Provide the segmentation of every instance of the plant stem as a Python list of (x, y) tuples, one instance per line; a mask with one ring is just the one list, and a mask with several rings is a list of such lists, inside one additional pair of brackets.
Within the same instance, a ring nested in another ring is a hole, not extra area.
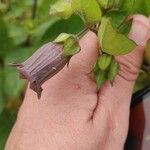
[[(34, 0), (33, 6), (32, 9), (32, 15), (31, 19), (34, 20), (35, 20), (37, 12), (37, 8), (38, 0)], [(32, 39), (31, 35), (28, 35), (28, 36), (25, 43), (26, 46), (31, 46), (32, 42)]]
[(89, 30), (89, 28), (86, 28), (82, 30), (82, 31), (77, 34), (78, 38), (81, 39)]
[(37, 8), (37, 4), (38, 0), (34, 0), (32, 12), (32, 19), (34, 20), (36, 17)]

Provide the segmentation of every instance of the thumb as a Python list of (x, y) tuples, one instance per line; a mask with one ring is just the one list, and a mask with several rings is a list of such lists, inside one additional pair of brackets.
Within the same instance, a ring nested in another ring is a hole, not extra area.
[(114, 86), (111, 86), (109, 82), (108, 82), (100, 89), (99, 96), (99, 101), (97, 109), (97, 116), (99, 116), (101, 112), (101, 104), (111, 112), (115, 110), (118, 112), (115, 114), (128, 114), (129, 112), (130, 105), (133, 88), (139, 72), (141, 65), (143, 60), (144, 48), (146, 44), (148, 36), (148, 33), (150, 29), (150, 24), (149, 19), (141, 15), (134, 15), (133, 18), (133, 22), (131, 30), (128, 37), (136, 42), (138, 45), (130, 54), (116, 57), (117, 62), (120, 64), (120, 71), (115, 80)]

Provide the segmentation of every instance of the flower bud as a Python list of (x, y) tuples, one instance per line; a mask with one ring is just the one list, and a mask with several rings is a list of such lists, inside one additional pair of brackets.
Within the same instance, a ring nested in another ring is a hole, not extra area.
[(107, 82), (107, 72), (106, 71), (102, 71), (99, 67), (98, 62), (98, 60), (94, 66), (92, 71), (95, 77), (97, 88), (97, 90), (99, 90), (101, 86), (105, 83), (106, 80)]
[(77, 13), (82, 19), (84, 21), (85, 25), (89, 27), (95, 24), (96, 23), (100, 22), (101, 20), (102, 15), (102, 11), (100, 6), (97, 1), (98, 0), (72, 0), (71, 6), (72, 6), (73, 11)]
[(106, 70), (109, 66), (111, 62), (112, 58), (112, 56), (107, 54), (101, 54), (103, 55), (99, 57), (98, 62), (99, 68), (102, 70)]
[(69, 61), (68, 58), (64, 57), (63, 45), (50, 42), (46, 44), (39, 49), (28, 59), (25, 62), (21, 64), (12, 64), (12, 66), (14, 66), (19, 70), (21, 78), (26, 79), (30, 82), (30, 88), (36, 92), (39, 98), (41, 97), (42, 87), (41, 87), (43, 83), (52, 77), (62, 69), (66, 64)]
[(81, 48), (79, 44), (78, 38), (74, 36), (71, 36), (67, 39), (66, 40), (64, 43), (64, 56), (67, 57), (71, 57), (76, 54), (80, 52)]

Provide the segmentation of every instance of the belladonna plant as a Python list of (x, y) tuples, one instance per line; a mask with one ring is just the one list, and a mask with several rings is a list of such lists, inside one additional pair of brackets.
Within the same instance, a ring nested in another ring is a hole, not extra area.
[[(121, 55), (125, 55), (129, 53), (137, 47), (140, 43), (136, 43), (130, 39), (126, 36), (129, 32), (131, 26), (139, 27), (143, 25), (143, 19), (147, 20), (147, 24), (144, 24), (144, 26), (150, 27), (150, 21), (145, 17), (141, 15), (133, 15), (131, 16), (130, 12), (125, 7), (132, 5), (130, 1), (116, 0), (58, 0), (55, 4), (51, 5), (49, 15), (59, 17), (63, 19), (67, 19), (73, 14), (79, 15), (82, 19), (85, 25), (85, 29), (79, 33), (75, 34), (62, 33), (52, 42), (48, 43), (44, 45), (39, 49), (28, 59), (24, 63), (18, 64), (11, 64), (19, 70), (21, 78), (26, 79), (30, 82), (30, 88), (34, 90), (40, 99), (42, 88), (42, 84), (46, 81), (52, 77), (62, 69), (69, 61), (74, 55), (80, 52), (79, 40), (83, 37), (85, 33), (91, 30), (96, 33), (99, 39), (100, 50), (99, 55), (96, 62), (91, 69), (94, 75), (98, 90), (108, 79), (113, 86), (114, 80), (119, 71), (119, 65), (115, 59), (115, 56)], [(148, 41), (146, 53), (146, 63), (145, 67), (149, 73), (150, 55), (150, 40), (147, 39)]]
[[(76, 37), (66, 34), (62, 34), (53, 42), (51, 42), (44, 45), (40, 48), (28, 59), (24, 62), (20, 64), (11, 64), (11, 66), (13, 66), (17, 68), (17, 69), (20, 73), (20, 77), (23, 79), (27, 79), (30, 83), (30, 88), (36, 92), (39, 98), (41, 97), (42, 87), (41, 87), (43, 83), (52, 77), (57, 73), (68, 63), (71, 57), (71, 56), (80, 51), (80, 47), (77, 41)], [(66, 43), (62, 44), (62, 42), (64, 42), (67, 41)], [(70, 50), (70, 46), (72, 47), (71, 52)]]

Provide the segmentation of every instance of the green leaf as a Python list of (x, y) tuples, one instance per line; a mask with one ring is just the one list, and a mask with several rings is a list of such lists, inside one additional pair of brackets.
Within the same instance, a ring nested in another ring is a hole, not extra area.
[(111, 22), (111, 20), (109, 18), (103, 17), (100, 28), (99, 29), (98, 34), (101, 47), (103, 52), (107, 53), (111, 55), (124, 55), (129, 53), (137, 46), (134, 41), (131, 40), (126, 37), (125, 35), (118, 33), (118, 31), (113, 28)]
[(110, 17), (112, 22), (112, 24), (114, 28), (118, 28), (125, 20), (127, 17), (128, 16), (127, 11), (115, 10), (110, 10), (112, 11), (108, 11), (106, 14), (106, 17)]
[(70, 37), (65, 41), (64, 46), (64, 56), (66, 57), (70, 57), (80, 52), (81, 49), (77, 38), (72, 36)]
[(145, 2), (145, 7), (147, 11), (147, 14), (150, 15), (150, 0), (144, 0)]
[(28, 35), (24, 28), (23, 27), (23, 26), (18, 25), (20, 24), (12, 24), (9, 28), (9, 34), (10, 36), (13, 40), (15, 45), (19, 45), (20, 44), (25, 43), (26, 40)]
[(132, 10), (136, 1), (137, 0), (124, 0), (122, 5), (121, 8), (122, 10), (126, 10), (130, 13)]
[(14, 47), (12, 39), (9, 37), (8, 32), (6, 25), (2, 19), (0, 17), (0, 58), (3, 59), (13, 48)]
[(128, 34), (130, 31), (132, 23), (132, 20), (126, 21), (126, 20), (128, 16), (129, 15), (127, 11), (119, 10), (112, 10), (110, 12), (109, 10), (106, 14), (106, 17), (110, 17), (111, 19), (113, 28), (117, 29), (120, 33), (127, 35), (128, 35)]
[(115, 60), (116, 59), (113, 59), (110, 66), (108, 74), (108, 81), (109, 79), (112, 84), (114, 80), (119, 71), (120, 66), (119, 65)]
[(4, 108), (4, 87), (1, 85), (4, 85), (4, 76), (3, 71), (0, 67), (0, 115), (3, 110)]
[(146, 6), (147, 7), (145, 4), (145, 0), (123, 0), (123, 1), (122, 5), (121, 10), (124, 10), (128, 11), (128, 14), (131, 14), (129, 15), (137, 13), (142, 14), (148, 16), (149, 15), (147, 11), (147, 10)]
[[(34, 33), (34, 35), (36, 38), (34, 42), (35, 45), (38, 45), (42, 43), (43, 45), (42, 41), (43, 43), (42, 38), (46, 35), (48, 35), (48, 37), (52, 34), (47, 33), (48, 30), (52, 28), (50, 27), (54, 27), (52, 26), (58, 21), (58, 17), (56, 20), (56, 18), (52, 18), (54, 19), (51, 19), (43, 23), (37, 27)], [(48, 38), (47, 40), (49, 40)]]
[[(41, 39), (45, 42), (52, 41), (58, 36), (58, 34), (64, 33), (75, 34), (81, 31), (82, 29), (83, 31), (84, 26), (82, 21), (80, 17), (78, 16), (73, 15), (72, 17), (67, 20), (60, 20), (56, 22), (48, 28), (45, 31)], [(41, 31), (42, 33), (42, 30)]]
[(61, 1), (58, 1), (52, 5), (51, 4), (49, 14), (52, 16), (60, 17), (61, 18), (66, 19), (70, 18), (71, 14), (72, 16), (73, 11), (72, 10), (71, 3), (68, 2), (63, 0), (59, 0)]
[(6, 93), (7, 97), (12, 98), (18, 98), (20, 95), (23, 89), (24, 86), (25, 88), (25, 81), (20, 80), (18, 76), (18, 72), (13, 68), (7, 67), (5, 67), (4, 72), (5, 70), (4, 74), (5, 72), (5, 82), (4, 86), (5, 90), (5, 95)]
[(102, 12), (100, 7), (97, 1), (95, 0), (72, 0), (72, 7), (74, 11), (80, 15), (84, 22), (87, 26), (90, 26), (94, 24), (99, 22), (101, 20)]
[(62, 43), (66, 41), (70, 36), (73, 36), (71, 34), (63, 33), (62, 33), (53, 41), (57, 43)]
[(129, 33), (131, 29), (132, 25), (132, 20), (128, 20), (130, 21), (127, 21), (120, 25), (119, 29), (118, 27), (119, 32), (127, 36)]
[(100, 69), (102, 70), (106, 70), (109, 66), (111, 62), (112, 58), (112, 56), (107, 54), (102, 54), (98, 59), (98, 64)]
[(4, 150), (4, 148), (6, 141), (8, 137), (8, 135), (9, 135), (15, 120), (13, 119), (14, 115), (12, 117), (12, 115), (8, 110), (4, 110), (0, 115), (0, 123), (1, 121), (0, 126), (0, 150)]

